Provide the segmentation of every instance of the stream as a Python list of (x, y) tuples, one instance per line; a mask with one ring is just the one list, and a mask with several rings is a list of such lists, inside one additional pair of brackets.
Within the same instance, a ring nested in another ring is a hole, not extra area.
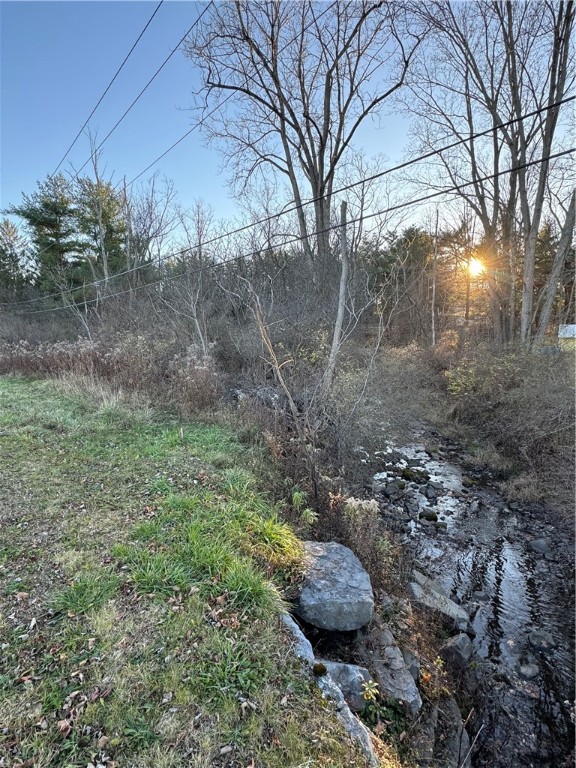
[(471, 700), (475, 712), (468, 725), (471, 740), (475, 740), (473, 756), (474, 768), (558, 768), (574, 764), (570, 758), (574, 745), (574, 535), (567, 521), (557, 521), (541, 506), (505, 502), (486, 475), (465, 473), (457, 446), (447, 444), (432, 456), (420, 445), (390, 446), (373, 457), (383, 469), (373, 478), (373, 490), (389, 528), (398, 532), (415, 559), (416, 567), (434, 579), (471, 615), (475, 661), (461, 692)]

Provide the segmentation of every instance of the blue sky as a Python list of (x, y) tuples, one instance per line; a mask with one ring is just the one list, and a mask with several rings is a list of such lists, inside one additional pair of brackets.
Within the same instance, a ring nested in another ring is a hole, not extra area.
[[(127, 1), (15, 2), (1, 1), (1, 173), (0, 208), (20, 202), (22, 192), (33, 192), (37, 182), (52, 173), (152, 13), (158, 2)], [(174, 55), (144, 95), (103, 147), (102, 159), (106, 174), (115, 181), (132, 179), (192, 126), (192, 116), (188, 109), (198, 80), (192, 64), (180, 51)], [(172, 0), (164, 3), (89, 124), (101, 141), (207, 4), (198, 2)], [(205, 145), (199, 131), (195, 131), (153, 169), (174, 181), (181, 202), (187, 206), (200, 197), (213, 207), (217, 217), (228, 217), (235, 211), (218, 151)], [(364, 128), (362, 136), (368, 155), (383, 151), (393, 162), (400, 159), (406, 129), (390, 123), (385, 129)], [(78, 169), (89, 156), (89, 141), (82, 135), (67, 158), (62, 170)]]

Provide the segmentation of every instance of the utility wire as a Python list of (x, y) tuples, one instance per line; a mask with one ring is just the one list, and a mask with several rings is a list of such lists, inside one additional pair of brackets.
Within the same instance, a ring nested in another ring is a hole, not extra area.
[[(148, 81), (140, 92), (105, 137), (95, 149), (93, 154), (99, 151), (104, 144), (122, 122), (139, 100), (168, 62), (179, 49), (182, 44), (197, 25), (215, 0), (211, 0), (208, 4), (190, 27), (185, 33), (175, 47)], [(73, 180), (77, 178), (80, 173), (87, 165), (91, 158), (88, 158), (75, 174)]]
[[(232, 98), (233, 94), (231, 93), (210, 112), (204, 116), (196, 123), (181, 137), (130, 181), (126, 184), (126, 188), (131, 186), (152, 167), (171, 151), (194, 131), (198, 128), (227, 102)], [(304, 32), (308, 30), (312, 25), (316, 23), (338, 3), (333, 2), (320, 14), (314, 17), (310, 23), (304, 28)], [(19, 303), (24, 304), (35, 303), (50, 298), (59, 297), (63, 294), (59, 292), (32, 299), (26, 300)], [(281, 53), (290, 45), (297, 40), (301, 33), (300, 32), (283, 46), (279, 53)], [(195, 22), (177, 45), (175, 50), (177, 50), (182, 42), (202, 17), (202, 14)], [(143, 267), (133, 268), (124, 272), (116, 274), (110, 278), (118, 277)], [(75, 175), (72, 180), (73, 181), (90, 160), (90, 157), (84, 164)], [(39, 256), (48, 250), (48, 248), (44, 248), (35, 255)], [(9, 304), (7, 302), (0, 303), (0, 307)], [(213, 2), (212, 1), (206, 8), (203, 13), (208, 10), (209, 6)], [(119, 182), (114, 189), (117, 189), (121, 182)], [(257, 223), (247, 226), (256, 226)], [(159, 69), (152, 79), (158, 74)], [(135, 101), (142, 95), (140, 94)], [(234, 234), (234, 231), (228, 234)], [(171, 55), (175, 52), (174, 50)]]
[[(135, 182), (191, 134), (195, 130), (201, 126), (210, 117), (232, 98), (235, 93), (232, 92), (222, 100), (215, 108), (205, 115), (160, 155), (152, 161), (125, 186), (131, 187)], [(334, 2), (329, 5), (322, 13), (314, 17), (310, 23), (301, 31), (281, 48), (278, 54), (279, 56), (289, 46), (297, 40), (303, 32), (305, 32), (314, 24), (315, 24), (337, 4)]]
[[(365, 215), (350, 220), (348, 224), (358, 223), (388, 213), (428, 201), (443, 195), (451, 194), (477, 183), (495, 179), (513, 172), (537, 165), (576, 152), (574, 147), (542, 158), (525, 163), (519, 166), (492, 174), (442, 190)], [(181, 274), (165, 276), (155, 281), (104, 296), (91, 299), (81, 302), (83, 307), (147, 288), (199, 274), (206, 271), (221, 268), (259, 254), (262, 249), (257, 249), (233, 258), (216, 263), (204, 265), (194, 270)], [(70, 306), (64, 306), (29, 312), (25, 312), (27, 316), (45, 314), (58, 311), (69, 310)], [(332, 231), (341, 227), (339, 223), (323, 229), (312, 232), (309, 236), (316, 235)], [(305, 238), (301, 236), (295, 236), (283, 242), (284, 246), (300, 242)], [(166, 260), (181, 255), (182, 251), (167, 255)], [(80, 288), (74, 288), (59, 294), (63, 295), (80, 290)]]
[[(402, 170), (419, 162), (429, 159), (457, 146), (477, 139), (518, 122), (575, 100), (576, 96), (571, 96), (554, 104), (544, 107), (488, 129), (466, 137), (375, 174), (337, 189), (333, 191), (332, 195), (336, 195), (371, 181), (376, 180), (396, 171)], [(254, 222), (239, 227), (208, 239), (192, 247), (182, 249), (168, 256), (167, 258), (182, 256), (198, 247), (205, 247), (228, 237), (238, 234), (286, 215), (322, 199), (322, 197), (315, 197)], [(114, 274), (108, 280), (112, 280), (148, 267), (149, 262)], [(19, 304), (31, 304), (51, 298), (62, 297), (62, 291), (44, 296), (19, 302)], [(535, 163), (529, 163), (501, 173), (506, 174), (528, 167)], [(499, 174), (495, 174), (475, 181), (475, 183), (497, 178)], [(86, 287), (94, 286), (103, 282), (101, 280), (87, 283)], [(557, 155), (550, 155), (549, 160), (567, 153), (561, 153)], [(450, 190), (442, 190), (438, 194), (450, 193)], [(0, 306), (13, 305), (9, 302), (3, 302)], [(319, 233), (314, 232), (308, 234), (309, 238)], [(79, 289), (69, 289), (66, 293), (71, 293)], [(544, 162), (541, 160), (533, 162)]]
[[(206, 120), (232, 98), (233, 93), (231, 93), (207, 115), (203, 116), (201, 120), (196, 123), (182, 136), (177, 140), (166, 150), (129, 182), (125, 186), (125, 188), (131, 187), (137, 180), (185, 139), (195, 130), (201, 126)], [(103, 144), (132, 108), (143, 93), (142, 91), (121, 118), (116, 125), (76, 173), (72, 180), (77, 179), (79, 174), (88, 163), (93, 155), (98, 151)], [(211, 1), (204, 11), (180, 41), (167, 59), (153, 76), (148, 84), (148, 86), (182, 43), (186, 37), (200, 20), (214, 0)], [(311, 25), (316, 23), (338, 3), (333, 2), (320, 14), (314, 17), (310, 23), (305, 27), (303, 31), (307, 31)], [(54, 296), (58, 296), (61, 294), (50, 294), (38, 299), (29, 300), (21, 303), (30, 303)], [(280, 53), (283, 51), (297, 39), (301, 33), (294, 37), (294, 38), (283, 46)], [(39, 256), (48, 250), (48, 248), (44, 248), (35, 255)], [(115, 185), (114, 190), (117, 190), (121, 183), (120, 181)], [(52, 175), (54, 175), (62, 163), (64, 157)], [(102, 97), (88, 119), (89, 120), (103, 97)], [(86, 122), (74, 141), (75, 142), (86, 124)], [(71, 145), (66, 154), (69, 152), (73, 145)], [(0, 302), (0, 306), (4, 305)]]
[[(180, 40), (176, 46), (149, 80), (121, 117), (84, 163), (72, 177), (70, 181), (73, 182), (78, 178), (81, 172), (125, 118), (167, 63), (170, 59), (178, 50), (186, 38), (199, 22), (215, 0), (211, 0)], [(60, 167), (104, 97), (147, 28), (162, 4), (165, 0), (161, 0), (151, 17), (122, 64), (75, 138), (63, 157), (55, 170), (50, 176), (53, 177)], [(48, 248), (44, 248), (35, 255), (38, 256), (50, 249)], [(179, 143), (180, 139), (171, 148), (171, 149)], [(37, 218), (35, 224), (40, 220)], [(48, 299), (51, 295), (44, 297)], [(132, 184), (136, 179), (129, 183)], [(157, 158), (156, 162), (161, 158)], [(148, 167), (152, 167), (153, 163)]]
[(125, 65), (141, 39), (164, 2), (164, 0), (160, 0), (158, 4), (126, 56), (92, 110), (58, 164), (51, 176), (55, 175), (76, 143), (79, 138), (98, 108)]

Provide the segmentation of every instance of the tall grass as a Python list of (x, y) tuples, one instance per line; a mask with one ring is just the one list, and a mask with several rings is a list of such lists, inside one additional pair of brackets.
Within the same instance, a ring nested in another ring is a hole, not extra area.
[(65, 341), (33, 344), (26, 341), (0, 344), (0, 374), (15, 373), (27, 376), (47, 376), (64, 378), (70, 386), (84, 387), (94, 392), (102, 381), (110, 384), (116, 393), (145, 393), (156, 402), (169, 406), (176, 406), (185, 416), (213, 406), (217, 398), (218, 380), (212, 359), (191, 347), (185, 350), (165, 340), (133, 334), (122, 334), (109, 339)]

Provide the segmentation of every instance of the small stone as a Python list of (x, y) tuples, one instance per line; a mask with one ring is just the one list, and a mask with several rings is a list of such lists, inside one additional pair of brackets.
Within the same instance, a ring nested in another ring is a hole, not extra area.
[(521, 666), (520, 667), (519, 672), (520, 676), (527, 680), (530, 680), (538, 676), (539, 672), (540, 672), (539, 667), (535, 664), (526, 664)]
[(531, 550), (539, 554), (545, 555), (550, 553), (550, 547), (546, 539), (542, 538), (530, 541), (528, 545)]
[[(367, 700), (364, 695), (364, 685), (368, 683), (371, 679), (369, 671), (362, 667), (355, 665), (323, 660), (321, 663), (325, 670), (331, 677), (342, 692), (346, 702), (353, 711), (360, 711), (367, 705)], [(317, 666), (318, 662), (313, 666)]]
[(529, 641), (531, 646), (537, 650), (542, 651), (546, 651), (554, 648), (557, 644), (555, 640), (551, 634), (544, 630), (535, 630), (529, 634)]

